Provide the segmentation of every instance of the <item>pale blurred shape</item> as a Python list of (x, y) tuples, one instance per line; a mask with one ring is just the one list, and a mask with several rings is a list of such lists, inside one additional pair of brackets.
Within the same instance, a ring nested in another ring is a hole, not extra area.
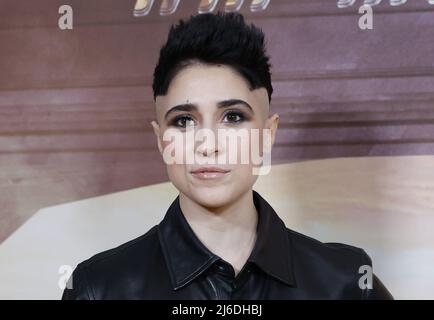
[(160, 8), (160, 15), (169, 15), (175, 12), (179, 4), (180, 0), (163, 0), (163, 1)]
[(270, 0), (253, 0), (250, 6), (250, 10), (253, 12), (256, 12), (265, 10), (268, 6), (270, 2)]
[(218, 0), (201, 0), (198, 8), (198, 12), (199, 14), (212, 12), (215, 8), (218, 2)]
[(343, 8), (352, 6), (357, 1), (355, 0), (338, 0), (337, 4), (338, 8)]
[(137, 17), (145, 16), (148, 15), (152, 8), (154, 1), (155, 0), (137, 0), (134, 8), (133, 15)]
[(224, 9), (227, 12), (234, 12), (239, 11), (244, 1), (245, 0), (226, 0), (225, 6)]
[(389, 0), (390, 5), (393, 6), (397, 6), (405, 4), (408, 1), (406, 0)]
[[(270, 174), (259, 178), (254, 187), (273, 207), (289, 228), (325, 242), (341, 242), (363, 248), (371, 256), (375, 272), (397, 299), (434, 299), (434, 156), (392, 156), (386, 157), (341, 158), (322, 160), (315, 160), (273, 166)], [(0, 245), (0, 299), (60, 299), (62, 291), (57, 284), (63, 275), (59, 273), (59, 267), (65, 265), (73, 266), (97, 253), (117, 246), (141, 235), (160, 222), (178, 192), (170, 183), (163, 183), (41, 209)]]
[(381, 0), (365, 0), (364, 3), (366, 5), (374, 6), (380, 4), (381, 2)]

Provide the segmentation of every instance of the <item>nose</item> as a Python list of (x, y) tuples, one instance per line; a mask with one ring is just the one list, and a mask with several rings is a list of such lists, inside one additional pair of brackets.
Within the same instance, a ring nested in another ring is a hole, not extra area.
[(219, 149), (217, 135), (215, 131), (210, 129), (206, 129), (202, 128), (203, 129), (199, 129), (199, 131), (197, 134), (198, 141), (198, 145), (196, 149), (197, 154), (198, 154), (204, 157), (210, 157), (218, 153)]

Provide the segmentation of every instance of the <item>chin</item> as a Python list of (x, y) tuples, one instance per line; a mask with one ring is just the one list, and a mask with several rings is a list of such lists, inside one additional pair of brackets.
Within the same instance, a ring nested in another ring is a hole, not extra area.
[(189, 195), (193, 201), (205, 207), (210, 208), (216, 208), (225, 206), (229, 204), (235, 200), (236, 196), (231, 192), (231, 188), (227, 186), (221, 186), (217, 187), (205, 187), (195, 188), (191, 190)]

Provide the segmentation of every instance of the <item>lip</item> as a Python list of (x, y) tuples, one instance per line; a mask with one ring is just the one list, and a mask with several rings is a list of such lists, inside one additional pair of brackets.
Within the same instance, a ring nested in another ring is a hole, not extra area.
[(220, 178), (224, 176), (231, 171), (229, 170), (217, 167), (202, 167), (197, 169), (190, 171), (191, 174), (197, 178), (204, 180), (216, 179)]

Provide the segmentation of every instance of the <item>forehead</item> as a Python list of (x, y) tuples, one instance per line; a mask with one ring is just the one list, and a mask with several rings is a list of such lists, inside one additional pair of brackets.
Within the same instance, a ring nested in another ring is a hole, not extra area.
[(175, 76), (171, 82), (166, 96), (158, 96), (156, 100), (157, 112), (163, 112), (176, 105), (184, 103), (193, 103), (201, 107), (215, 106), (218, 101), (233, 99), (240, 99), (245, 101), (250, 104), (253, 108), (268, 108), (268, 95), (265, 88), (250, 90), (248, 81), (236, 71), (230, 67), (225, 65), (214, 65), (194, 64), (183, 69)]

